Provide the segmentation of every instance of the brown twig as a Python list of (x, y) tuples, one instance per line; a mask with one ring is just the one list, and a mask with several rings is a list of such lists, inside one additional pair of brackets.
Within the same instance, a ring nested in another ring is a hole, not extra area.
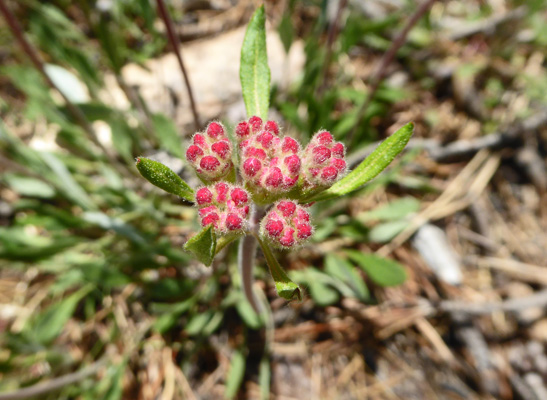
[(163, 0), (156, 0), (157, 6), (161, 17), (164, 22), (167, 32), (168, 40), (177, 58), (179, 66), (181, 70), (187, 91), (193, 116), (195, 127), (196, 130), (200, 130), (201, 125), (200, 124), (192, 89), (188, 75), (183, 61), (178, 38), (174, 30), (173, 24)]
[(367, 97), (360, 109), (357, 115), (356, 123), (346, 139), (347, 143), (350, 143), (358, 127), (360, 126), (365, 113), (374, 97), (381, 83), (386, 76), (388, 71), (387, 68), (394, 58), (397, 52), (405, 42), (410, 31), (414, 26), (429, 9), (436, 0), (425, 0), (410, 18), (402, 30), (393, 41), (390, 48), (388, 50), (383, 56), (378, 67), (371, 78), (372, 85)]
[(41, 397), (87, 378), (96, 374), (107, 363), (107, 356), (78, 371), (52, 379), (50, 381), (19, 389), (13, 392), (3, 393), (0, 394), (0, 400), (22, 400), (24, 399)]

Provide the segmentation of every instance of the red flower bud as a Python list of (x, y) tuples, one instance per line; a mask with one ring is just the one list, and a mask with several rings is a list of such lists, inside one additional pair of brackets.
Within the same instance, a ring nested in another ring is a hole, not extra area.
[(243, 221), (240, 217), (233, 213), (231, 213), (227, 215), (226, 220), (226, 226), (228, 230), (232, 231), (236, 230), (241, 229), (243, 225)]
[(204, 153), (203, 150), (199, 147), (195, 145), (191, 145), (187, 150), (186, 155), (187, 159), (191, 162), (195, 162), (200, 155), (201, 157)]
[(220, 162), (216, 157), (212, 156), (206, 156), (201, 159), (200, 163), (200, 167), (205, 170), (208, 171), (215, 171), (220, 166)]
[(235, 205), (239, 206), (248, 202), (248, 197), (247, 192), (241, 189), (237, 188), (231, 192), (231, 198)]
[(244, 121), (245, 122), (241, 122), (236, 126), (235, 131), (236, 136), (240, 139), (242, 139), (246, 137), (250, 134), (250, 128), (249, 123)]
[(211, 150), (215, 153), (219, 155), (222, 159), (226, 160), (230, 155), (230, 146), (228, 142), (226, 141), (215, 142), (211, 147)]
[(265, 130), (277, 135), (279, 134), (279, 128), (278, 124), (274, 121), (267, 121), (264, 127)]
[(281, 200), (266, 214), (261, 223), (261, 235), (275, 246), (283, 248), (290, 248), (301, 243), (312, 235), (314, 229), (309, 222), (309, 215), (302, 206), (291, 200)]
[(200, 188), (196, 193), (196, 201), (198, 205), (204, 205), (209, 204), (212, 200), (213, 196), (211, 192), (208, 188)]
[(257, 159), (255, 158), (251, 158), (244, 161), (243, 166), (243, 170), (244, 174), (248, 177), (253, 177), (261, 170), (262, 166), (261, 162)]
[(253, 132), (253, 133), (257, 133), (262, 127), (262, 120), (260, 117), (256, 116), (252, 116), (248, 121), (249, 124)]
[(211, 122), (208, 126), (206, 132), (208, 136), (214, 139), (220, 138), (218, 137), (220, 136), (225, 136), (225, 132), (223, 127), (220, 123), (216, 122)]

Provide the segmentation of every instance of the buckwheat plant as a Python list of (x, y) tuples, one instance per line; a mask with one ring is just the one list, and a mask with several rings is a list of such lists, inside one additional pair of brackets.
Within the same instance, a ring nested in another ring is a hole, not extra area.
[(161, 163), (142, 157), (137, 158), (136, 167), (144, 178), (164, 190), (195, 204), (202, 229), (185, 243), (185, 249), (206, 265), (210, 265), (219, 251), (234, 240), (239, 239), (239, 269), (244, 293), (255, 310), (259, 310), (252, 290), (253, 272), (257, 242), (263, 251), (279, 295), (287, 300), (302, 299), (302, 293), (298, 285), (291, 281), (277, 260), (272, 249), (292, 250), (306, 243), (314, 233), (313, 222), (309, 211), (312, 203), (342, 196), (359, 188), (379, 174), (403, 149), (413, 132), (413, 123), (405, 125), (383, 142), (349, 174), (345, 146), (326, 130), (318, 131), (305, 146), (295, 138), (285, 134), (277, 122), (268, 119), (270, 72), (267, 64), (264, 7), (259, 7), (248, 25), (241, 52), (240, 77), (243, 97), (249, 118), (233, 127), (233, 142), (228, 137), (227, 128), (217, 121), (211, 122), (203, 132), (195, 133), (186, 152), (186, 160), (193, 167), (203, 186), (193, 189), (175, 173)]

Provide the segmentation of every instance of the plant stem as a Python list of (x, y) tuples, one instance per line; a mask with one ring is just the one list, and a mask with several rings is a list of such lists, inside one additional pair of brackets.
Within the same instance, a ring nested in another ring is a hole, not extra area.
[(193, 116), (195, 127), (196, 130), (200, 130), (201, 125), (200, 124), (196, 106), (194, 99), (193, 93), (186, 69), (183, 61), (178, 38), (175, 34), (173, 24), (163, 0), (156, 0), (156, 1), (160, 15), (164, 22), (168, 36), (168, 40), (177, 58), (185, 83)]
[[(260, 314), (261, 308), (259, 305), (253, 290), (254, 279), (253, 272), (253, 268), (256, 262), (257, 240), (253, 234), (247, 234), (240, 239), (238, 251), (238, 266), (243, 293), (257, 314)], [(258, 223), (264, 211), (259, 207), (254, 204), (251, 208), (250, 217), (250, 230), (254, 232), (257, 229)]]
[(372, 82), (370, 91), (365, 101), (359, 110), (355, 125), (352, 130), (348, 135), (345, 143), (350, 144), (357, 129), (360, 126), (365, 113), (373, 99), (381, 83), (387, 75), (389, 65), (393, 60), (397, 52), (405, 42), (410, 31), (414, 26), (429, 9), (436, 0), (425, 0), (410, 18), (402, 30), (393, 41), (390, 48), (388, 50), (383, 56), (380, 63), (372, 76), (371, 81)]

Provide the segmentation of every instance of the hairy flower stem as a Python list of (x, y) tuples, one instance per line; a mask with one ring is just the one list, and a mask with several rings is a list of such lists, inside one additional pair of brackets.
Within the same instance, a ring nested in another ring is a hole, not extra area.
[[(253, 275), (253, 268), (256, 262), (257, 240), (253, 234), (247, 234), (240, 239), (238, 253), (238, 267), (240, 275), (242, 287), (245, 296), (257, 314), (260, 314), (262, 308), (259, 304), (253, 291), (254, 278)], [(261, 219), (264, 213), (264, 208), (257, 206), (252, 206), (250, 213), (250, 231), (253, 232), (257, 231), (260, 219)]]

